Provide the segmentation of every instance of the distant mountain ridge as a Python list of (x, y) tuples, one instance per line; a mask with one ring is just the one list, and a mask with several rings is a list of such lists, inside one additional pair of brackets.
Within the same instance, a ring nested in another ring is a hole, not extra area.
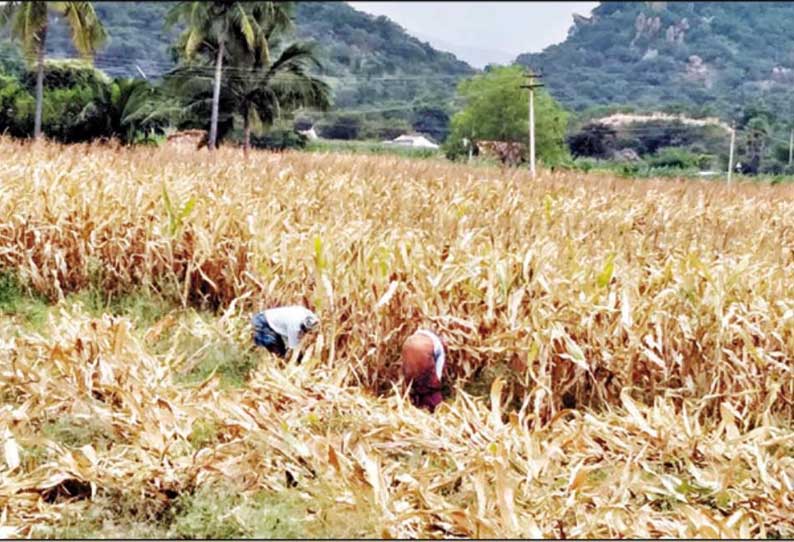
[(595, 106), (622, 104), (633, 105), (648, 110), (674, 105), (706, 115), (719, 115), (723, 118), (736, 117), (747, 104), (761, 104), (785, 118), (791, 118), (794, 113), (794, 33), (790, 30), (794, 16), (794, 3), (784, 2), (604, 2), (594, 9), (591, 17), (574, 16), (574, 23), (566, 40), (536, 53), (518, 55), (516, 62), (542, 72), (550, 92), (567, 107), (579, 111)]
[(514, 55), (505, 51), (476, 47), (472, 47), (457, 43), (453, 43), (436, 38), (428, 35), (415, 32), (414, 35), (418, 38), (429, 43), (439, 50), (446, 51), (466, 58), (466, 61), (476, 68), (483, 68), (490, 64), (511, 64), (514, 58)]

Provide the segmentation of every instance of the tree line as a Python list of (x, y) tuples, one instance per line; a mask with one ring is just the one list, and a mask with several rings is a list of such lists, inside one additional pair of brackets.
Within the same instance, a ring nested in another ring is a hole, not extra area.
[[(169, 6), (162, 25), (174, 39), (171, 50), (176, 64), (158, 83), (135, 77), (109, 77), (88, 63), (109, 37), (91, 2), (11, 1), (0, 5), (0, 23), (17, 46), (15, 51), (0, 49), (0, 131), (17, 137), (46, 136), (65, 142), (87, 141), (101, 137), (117, 139), (126, 144), (150, 142), (167, 129), (209, 128), (207, 146), (214, 150), (219, 141), (234, 135), (247, 153), (252, 144), (281, 148), (303, 144), (293, 129), (273, 129), (283, 121), (293, 120), (296, 112), (303, 109), (330, 110), (332, 90), (322, 77), (321, 52), (313, 42), (293, 40), (295, 2), (180, 1)], [(621, 134), (587, 120), (588, 111), (573, 118), (544, 88), (535, 93), (537, 157), (547, 164), (574, 164), (576, 160), (621, 161), (635, 154), (642, 159), (629, 168), (725, 169), (725, 136), (667, 123)], [(443, 144), (445, 156), (456, 161), (477, 153), (472, 143), (481, 139), (526, 143), (528, 130), (524, 67), (516, 66), (491, 66), (457, 84), (457, 111), (452, 115), (431, 107), (418, 108), (412, 124), (394, 118), (390, 127), (395, 135), (413, 129), (430, 135)], [(744, 173), (788, 172), (788, 149), (784, 142), (769, 144), (771, 117), (764, 108), (748, 108), (738, 124), (737, 157)], [(70, 40), (85, 61), (45, 59), (52, 16), (57, 16), (70, 29)], [(336, 140), (372, 137), (366, 118), (343, 114), (320, 133)], [(22, 62), (14, 63), (15, 52)]]
[[(161, 132), (168, 126), (209, 129), (207, 145), (211, 150), (238, 125), (244, 150), (249, 150), (253, 133), (261, 134), (302, 108), (326, 111), (331, 107), (331, 87), (315, 74), (323, 72), (316, 44), (304, 41), (291, 41), (295, 4), (291, 2), (266, 2), (196, 1), (175, 3), (166, 13), (164, 29), (182, 28), (172, 48), (177, 63), (157, 85), (139, 77), (109, 77), (89, 63), (108, 36), (91, 2), (5, 2), (0, 10), (0, 22), (17, 45), (25, 66), (0, 70), (0, 129), (19, 137), (47, 135), (63, 142), (87, 141), (98, 137), (116, 138), (125, 143), (146, 142), (148, 134)], [(462, 138), (526, 140), (526, 99), (517, 85), (523, 77), (518, 67), (490, 69), (458, 84), (458, 98), (463, 107), (451, 118), (442, 110), (419, 107), (413, 126), (395, 124), (395, 129), (424, 131), (444, 143), (449, 158), (458, 158)], [(554, 160), (564, 152), (565, 113), (547, 93), (538, 94), (539, 157)], [(58, 15), (70, 30), (70, 40), (84, 61), (46, 60), (45, 53), (51, 16)], [(345, 139), (367, 134), (360, 129), (366, 124), (351, 114), (328, 127), (328, 135)]]
[[(251, 130), (264, 131), (280, 119), (301, 108), (329, 109), (331, 102), (330, 87), (311, 70), (320, 66), (313, 43), (287, 40), (293, 27), (294, 2), (240, 2), (218, 1), (176, 2), (163, 22), (168, 27), (179, 25), (184, 28), (173, 48), (179, 61), (158, 86), (136, 78), (109, 78), (99, 71), (79, 62), (46, 62), (45, 54), (50, 15), (57, 14), (69, 26), (72, 44), (85, 60), (90, 60), (108, 37), (91, 2), (11, 1), (0, 6), (0, 23), (18, 46), (27, 65), (26, 69), (0, 75), (0, 123), (11, 135), (24, 136), (30, 133), (29, 119), (32, 108), (33, 138), (41, 138), (47, 127), (48, 135), (67, 142), (103, 137), (115, 137), (126, 143), (134, 142), (143, 133), (176, 124), (182, 127), (205, 126), (209, 116), (208, 148), (215, 149), (220, 139), (230, 133), (236, 120), (243, 124), (243, 145), (246, 150), (251, 146)], [(35, 83), (31, 86), (30, 73), (35, 73)]]

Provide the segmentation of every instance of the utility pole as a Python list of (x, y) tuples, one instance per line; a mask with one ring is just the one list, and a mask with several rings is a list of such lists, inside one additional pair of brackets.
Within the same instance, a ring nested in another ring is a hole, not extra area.
[(544, 86), (542, 83), (535, 83), (534, 79), (543, 76), (530, 73), (525, 74), (528, 78), (528, 84), (520, 87), (528, 89), (529, 115), (529, 142), (530, 164), (530, 172), (533, 179), (536, 177), (535, 157), (535, 133), (534, 110), (534, 89)]
[(734, 154), (735, 136), (735, 122), (731, 122), (731, 138), (729, 156), (728, 173), (727, 178), (727, 182), (730, 183), (732, 179), (733, 161)]
[(794, 156), (794, 130), (793, 128), (790, 132), (789, 151), (788, 166), (791, 167)]

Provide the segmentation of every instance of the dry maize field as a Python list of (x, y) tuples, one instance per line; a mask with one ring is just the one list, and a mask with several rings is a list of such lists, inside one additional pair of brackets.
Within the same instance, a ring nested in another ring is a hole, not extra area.
[[(602, 175), (545, 170), (533, 181), (525, 171), (427, 160), (338, 154), (253, 152), (245, 160), (238, 149), (181, 153), (155, 148), (20, 143), (0, 138), (0, 534), (4, 537), (644, 537), (793, 537), (794, 531), (794, 193), (793, 187), (668, 180), (631, 181)], [(400, 343), (419, 326), (432, 327), (447, 339), (444, 402), (434, 414), (412, 407), (399, 380)], [(278, 359), (252, 344), (249, 317), (262, 307), (303, 303), (321, 317), (320, 331), (307, 337), (303, 361)]]

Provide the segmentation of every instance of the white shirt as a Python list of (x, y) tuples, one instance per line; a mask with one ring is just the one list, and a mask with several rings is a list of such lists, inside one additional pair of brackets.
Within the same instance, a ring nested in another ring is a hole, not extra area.
[(437, 378), (441, 381), (442, 374), (445, 361), (445, 354), (443, 344), (438, 336), (434, 333), (428, 330), (420, 329), (416, 333), (422, 334), (428, 337), (432, 340), (434, 347), (434, 355), (435, 367)]
[(295, 349), (298, 345), (303, 334), (301, 325), (306, 322), (307, 317), (312, 317), (316, 322), (317, 318), (315, 314), (304, 307), (295, 305), (268, 309), (264, 311), (265, 318), (272, 329), (277, 333), (286, 339), (288, 348)]

